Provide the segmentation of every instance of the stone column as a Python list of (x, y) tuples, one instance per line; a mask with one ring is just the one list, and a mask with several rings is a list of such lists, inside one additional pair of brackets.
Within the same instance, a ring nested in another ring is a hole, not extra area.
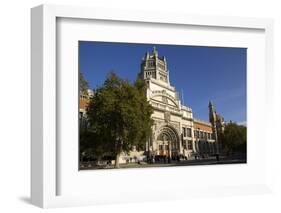
[(196, 150), (196, 139), (194, 137), (192, 140), (192, 148), (194, 153), (198, 152)]

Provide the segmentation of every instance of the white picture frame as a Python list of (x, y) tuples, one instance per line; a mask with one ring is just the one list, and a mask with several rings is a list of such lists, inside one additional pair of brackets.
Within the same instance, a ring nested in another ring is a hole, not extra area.
[[(263, 32), (264, 50), (264, 67), (261, 68), (260, 74), (266, 76), (266, 80), (260, 77), (259, 81), (264, 83), (264, 87), (259, 87), (265, 102), (259, 107), (270, 109), (265, 115), (261, 117), (261, 121), (264, 122), (266, 143), (264, 145), (267, 150), (270, 150), (270, 130), (268, 126), (268, 122), (271, 117), (273, 102), (272, 94), (274, 73), (273, 72), (273, 21), (270, 19), (264, 19), (233, 17), (223, 17), (196, 15), (165, 13), (155, 13), (147, 11), (129, 11), (95, 8), (89, 8), (69, 6), (42, 5), (31, 9), (31, 41), (32, 71), (31, 112), (32, 112), (31, 123), (31, 200), (33, 204), (44, 208), (65, 206), (88, 205), (104, 203), (131, 202), (137, 202), (145, 200), (152, 200), (175, 199), (193, 197), (224, 195), (236, 195), (271, 192), (271, 179), (272, 177), (269, 151), (263, 155), (267, 160), (263, 166), (257, 171), (260, 168), (255, 168), (255, 171), (262, 172), (266, 175), (251, 184), (248, 181), (229, 184), (225, 183), (207, 186), (200, 186), (199, 182), (192, 182), (192, 188), (185, 186), (185, 182), (181, 188), (168, 184), (168, 191), (171, 194), (163, 196), (163, 192), (156, 187), (153, 191), (153, 195), (142, 193), (132, 196), (119, 196), (115, 193), (109, 195), (102, 192), (102, 188), (98, 189), (95, 194), (91, 195), (82, 192), (78, 194), (62, 194), (58, 195), (58, 185), (62, 184), (59, 175), (62, 169), (58, 164), (59, 154), (57, 141), (58, 137), (57, 126), (58, 107), (57, 92), (58, 85), (57, 74), (57, 50), (58, 46), (57, 39), (57, 22), (60, 18), (68, 19), (111, 21), (137, 23), (152, 23), (155, 25), (164, 25), (169, 27), (178, 26), (195, 26), (205, 28), (233, 30), (257, 30)], [(127, 171), (118, 172), (117, 175), (120, 179), (128, 175), (136, 175), (136, 173)], [(187, 172), (182, 169), (173, 168), (165, 171), (171, 171), (175, 174), (183, 174)], [(251, 100), (249, 108), (254, 111), (253, 106), (256, 100)], [(158, 170), (158, 175), (165, 175), (164, 170)], [(94, 178), (98, 173), (87, 174)], [(254, 88), (250, 80), (250, 92)], [(242, 168), (245, 172), (250, 166)], [(252, 148), (253, 155), (257, 152)], [(229, 166), (226, 171), (232, 170)], [(169, 176), (173, 179), (176, 176)], [(252, 164), (254, 168), (257, 165)], [(143, 173), (147, 173), (143, 169)], [(76, 190), (74, 186), (72, 190)], [(128, 188), (127, 192), (131, 192)]]

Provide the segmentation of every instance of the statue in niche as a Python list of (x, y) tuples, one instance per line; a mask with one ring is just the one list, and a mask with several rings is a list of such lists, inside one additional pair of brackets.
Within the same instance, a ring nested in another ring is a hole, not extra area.
[(168, 100), (167, 97), (163, 96), (162, 97), (162, 102), (166, 104), (168, 104)]

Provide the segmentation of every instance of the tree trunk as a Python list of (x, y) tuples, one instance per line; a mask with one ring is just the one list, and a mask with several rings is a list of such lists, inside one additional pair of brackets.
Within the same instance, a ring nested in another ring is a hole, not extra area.
[(115, 161), (115, 168), (119, 168), (119, 160), (120, 154), (116, 154)]

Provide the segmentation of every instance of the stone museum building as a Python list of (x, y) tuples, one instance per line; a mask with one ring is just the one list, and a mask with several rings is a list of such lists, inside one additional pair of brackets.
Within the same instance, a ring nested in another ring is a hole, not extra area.
[[(165, 156), (172, 159), (180, 156), (182, 158), (189, 159), (193, 159), (197, 157), (207, 157), (219, 153), (219, 133), (224, 130), (224, 118), (217, 114), (213, 105), (210, 100), (208, 107), (209, 109), (209, 121), (203, 121), (193, 117), (193, 113), (191, 108), (183, 104), (179, 97), (179, 93), (174, 86), (170, 82), (168, 65), (165, 56), (160, 56), (155, 47), (151, 53), (147, 52), (141, 61), (140, 70), (137, 77), (144, 80), (147, 85), (147, 99), (153, 108), (152, 118), (154, 122), (152, 129), (152, 133), (146, 144), (146, 150), (132, 150), (129, 156), (125, 155), (121, 156), (120, 163), (130, 161), (134, 159), (144, 158), (150, 156)], [(84, 110), (80, 108), (80, 112), (84, 112)], [(206, 104), (206, 111), (207, 109), (207, 102)]]

